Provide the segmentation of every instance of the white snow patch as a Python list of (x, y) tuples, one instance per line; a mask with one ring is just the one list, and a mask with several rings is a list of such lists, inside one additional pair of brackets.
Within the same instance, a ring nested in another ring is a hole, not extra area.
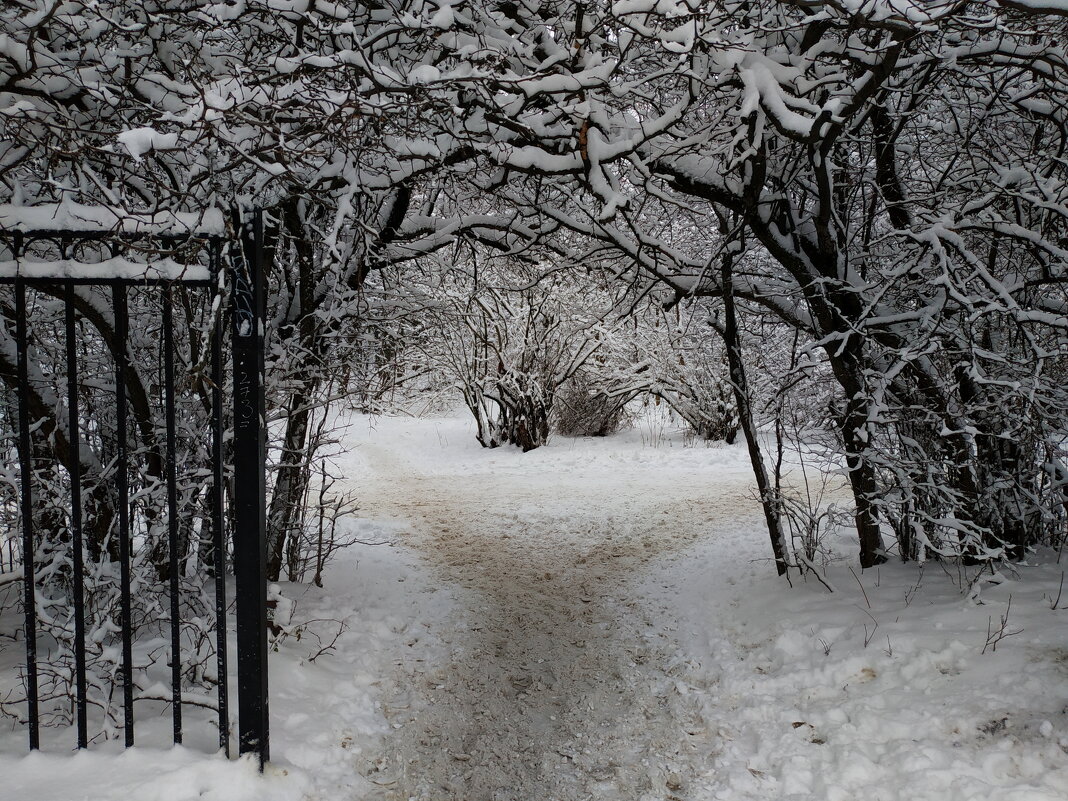
[(155, 151), (164, 151), (177, 149), (178, 143), (178, 133), (161, 133), (149, 127), (143, 127), (122, 132), (117, 135), (117, 139), (137, 161), (146, 154)]
[(170, 259), (158, 259), (151, 262), (139, 262), (120, 257), (115, 257), (98, 262), (83, 262), (71, 260), (37, 261), (22, 259), (0, 261), (0, 278), (46, 278), (92, 280), (121, 279), (131, 280), (204, 281), (210, 280), (208, 267), (178, 263)]
[[(345, 435), (353, 449), (338, 462), (361, 499), (360, 518), (346, 520), (347, 531), (372, 544), (353, 546), (327, 567), (324, 589), (280, 582), (291, 618), (271, 657), (272, 766), (262, 778), (248, 764), (164, 746), (170, 718), (138, 721), (139, 747), (123, 755), (112, 742), (75, 756), (62, 753), (56, 730), (49, 730), (48, 754), (0, 758), (0, 773), (12, 798), (101, 801), (215, 799), (399, 801), (584, 798), (600, 801), (869, 798), (881, 801), (955, 801), (1065, 798), (1068, 789), (1068, 596), (1055, 603), (1063, 568), (1045, 553), (990, 583), (951, 568), (893, 564), (851, 575), (856, 543), (847, 530), (833, 544), (825, 570), (838, 592), (795, 578), (792, 588), (774, 574), (742, 446), (688, 447), (678, 432), (639, 427), (605, 439), (557, 439), (532, 453), (479, 447), (465, 418), (355, 417)], [(989, 625), (1009, 611), (1012, 635), (984, 653)], [(16, 669), (20, 648), (0, 637), (0, 673)], [(17, 726), (0, 736), (3, 753), (18, 753), (25, 735)]]
[(415, 66), (411, 69), (408, 76), (409, 80), (412, 84), (420, 84), (431, 83), (440, 80), (441, 76), (440, 70), (435, 66), (427, 64), (423, 64)]
[(48, 203), (26, 206), (11, 204), (0, 204), (0, 228), (25, 232), (44, 231), (75, 232), (101, 232), (188, 235), (224, 235), (226, 231), (225, 219), (222, 211), (212, 206), (195, 212), (169, 211), (143, 212), (102, 205), (87, 205), (66, 200), (60, 203)]

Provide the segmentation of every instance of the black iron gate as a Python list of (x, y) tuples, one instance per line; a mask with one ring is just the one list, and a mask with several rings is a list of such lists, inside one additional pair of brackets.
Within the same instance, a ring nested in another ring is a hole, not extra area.
[[(34, 436), (40, 437), (42, 401), (33, 391), (30, 295), (62, 306), (62, 326), (55, 326), (65, 368), (65, 425), (56, 424), (52, 442), (66, 436), (67, 503), (62, 546), (69, 552), (70, 602), (73, 608), (73, 715), (79, 749), (89, 745), (87, 639), (101, 634), (86, 632), (86, 524), (100, 528), (100, 521), (87, 521), (83, 487), (88, 447), (82, 429), (93, 424), (79, 409), (88, 380), (79, 363), (79, 324), (96, 325), (113, 365), (113, 457), (109, 465), (116, 516), (103, 540), (90, 541), (113, 554), (118, 565), (119, 630), (116, 634), (125, 745), (135, 744), (134, 588), (131, 567), (135, 544), (151, 526), (144, 518), (132, 521), (131, 446), (146, 430), (130, 425), (128, 405), (145, 404), (141, 385), (134, 383), (136, 398), (130, 397), (129, 293), (156, 293), (160, 309), (158, 353), (163, 431), (155, 451), (157, 479), (138, 483), (159, 492), (165, 531), (166, 555), (157, 557), (168, 601), (170, 689), (169, 693), (174, 743), (183, 741), (183, 708), (192, 702), (183, 693), (181, 578), (186, 558), (180, 540), (179, 500), (174, 307), (176, 293), (206, 292), (209, 344), (200, 362), (201, 399), (207, 408), (209, 464), (199, 470), (206, 482), (201, 504), (208, 509), (196, 531), (202, 570), (214, 576), (216, 700), (220, 748), (230, 755), (227, 638), (227, 544), (232, 544), (236, 626), (239, 752), (257, 754), (262, 764), (269, 756), (265, 542), (265, 486), (263, 226), (261, 213), (234, 213), (228, 222), (219, 215), (117, 215), (105, 209), (66, 206), (0, 209), (0, 283), (12, 284), (16, 374), (17, 437), (26, 667), (27, 725), (31, 750), (41, 747), (39, 670), (48, 660), (39, 650), (39, 551), (43, 532), (35, 531)], [(232, 431), (224, 431), (224, 350), (228, 346), (232, 355)], [(226, 337), (223, 299), (229, 296), (230, 326)]]

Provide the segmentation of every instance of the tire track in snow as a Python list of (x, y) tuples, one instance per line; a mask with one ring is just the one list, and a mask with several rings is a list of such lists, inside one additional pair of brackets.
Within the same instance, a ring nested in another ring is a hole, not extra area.
[(694, 500), (695, 488), (678, 472), (629, 467), (606, 482), (594, 473), (559, 476), (505, 473), (458, 477), (420, 475), (390, 452), (372, 447), (366, 453), (376, 468), (377, 480), (362, 490), (363, 507), (368, 514), (408, 518), (413, 528), (407, 540), (453, 589), (462, 610), (437, 637), (447, 644), (447, 664), (408, 663), (395, 680), (385, 711), (396, 731), (367, 773), (384, 801), (543, 801), (685, 799), (693, 777), (709, 772), (715, 738), (705, 730), (685, 682), (686, 667), (673, 654), (671, 633), (654, 631), (632, 589), (644, 566), (683, 549), (709, 530), (708, 521), (737, 514), (748, 484), (718, 488), (719, 500)]

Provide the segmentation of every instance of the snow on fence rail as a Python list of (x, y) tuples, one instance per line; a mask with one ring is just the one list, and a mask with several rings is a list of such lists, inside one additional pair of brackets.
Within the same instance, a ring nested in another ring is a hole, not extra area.
[(120, 208), (105, 206), (91, 206), (66, 201), (57, 203), (22, 206), (0, 203), (0, 231), (14, 231), (25, 233), (61, 231), (80, 234), (109, 234), (175, 236), (226, 236), (227, 228), (224, 214), (218, 208), (207, 208), (197, 212), (164, 211), (148, 212), (133, 212)]
[(17, 278), (34, 279), (71, 279), (80, 281), (97, 282), (114, 279), (125, 280), (205, 282), (211, 278), (208, 266), (180, 263), (168, 258), (154, 259), (150, 262), (139, 262), (120, 257), (115, 257), (97, 262), (85, 262), (67, 259), (43, 261), (35, 261), (22, 258), (0, 262), (0, 280)]

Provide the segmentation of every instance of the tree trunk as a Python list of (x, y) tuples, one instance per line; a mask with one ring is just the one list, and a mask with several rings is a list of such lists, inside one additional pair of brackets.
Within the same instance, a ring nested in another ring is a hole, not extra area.
[(729, 251), (723, 254), (721, 262), (721, 280), (724, 308), (724, 326), (721, 332), (726, 348), (730, 378), (738, 410), (738, 419), (745, 438), (770, 538), (778, 576), (786, 575), (788, 566), (786, 540), (782, 527), (779, 499), (769, 481), (758, 438), (758, 434), (752, 412), (739, 335), (733, 289), (733, 253)]
[(855, 522), (860, 544), (860, 564), (863, 569), (886, 562), (877, 507), (874, 501), (879, 495), (878, 479), (874, 468), (867, 456), (870, 434), (868, 427), (870, 402), (863, 378), (863, 363), (862, 346), (859, 336), (847, 332), (845, 339), (828, 345), (827, 350), (833, 371), (846, 396), (844, 412), (840, 415), (840, 426), (849, 478), (855, 502)]
[(303, 467), (308, 429), (309, 410), (307, 406), (308, 396), (305, 392), (297, 392), (290, 396), (290, 409), (279, 463), (276, 469), (276, 478), (269, 508), (267, 524), (267, 566), (268, 580), (277, 581), (280, 575), (287, 540), (302, 517), (301, 510), (304, 497), (304, 474)]
[(298, 340), (297, 352), (302, 361), (292, 378), (297, 387), (289, 394), (286, 428), (267, 519), (267, 572), (269, 581), (278, 581), (286, 549), (286, 540), (303, 522), (304, 514), (303, 505), (307, 472), (302, 468), (308, 456), (306, 449), (311, 401), (320, 382), (317, 362), (321, 356), (320, 349), (321, 344), (315, 312), (314, 246), (305, 225), (299, 199), (293, 197), (283, 206), (283, 222), (292, 237), (297, 265), (297, 282), (298, 302), (297, 319), (285, 327), (291, 337), (295, 332)]

